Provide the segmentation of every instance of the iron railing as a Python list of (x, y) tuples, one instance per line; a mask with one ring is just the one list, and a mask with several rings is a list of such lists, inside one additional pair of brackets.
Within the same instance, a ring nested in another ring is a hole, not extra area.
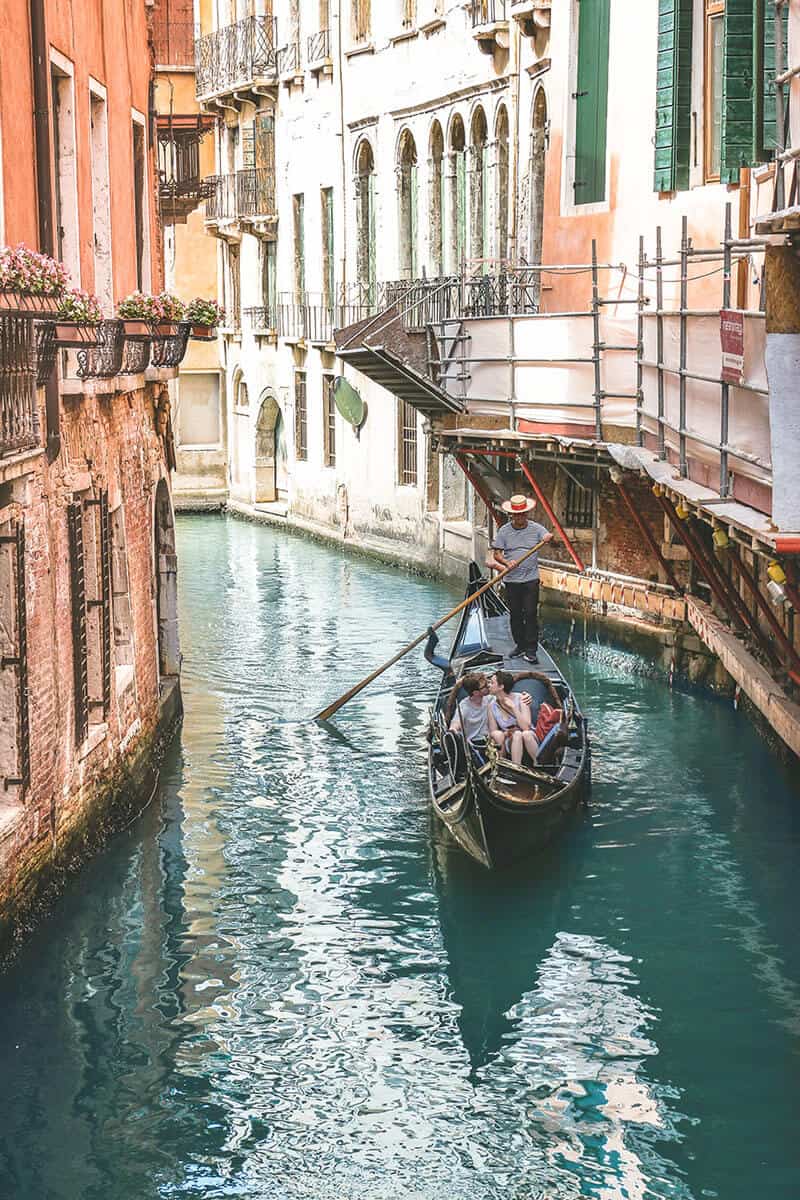
[(330, 58), (330, 29), (323, 29), (307, 37), (307, 59), (311, 64), (326, 60)]
[(506, 20), (506, 0), (471, 0), (471, 15), (473, 28), (491, 24), (501, 21)]
[(164, 8), (157, 8), (153, 16), (153, 40), (156, 66), (195, 67), (195, 27), (192, 22), (171, 20)]
[(299, 73), (301, 68), (301, 61), (300, 46), (299, 42), (294, 42), (286, 45), (278, 50), (277, 55), (277, 72), (279, 76)]
[(250, 306), (242, 310), (246, 326), (251, 332), (272, 331), (277, 330), (278, 323), (276, 310), (266, 306)]
[(534, 267), (519, 266), (504, 268), (496, 272), (477, 275), (457, 275), (390, 281), (379, 286), (379, 298), (384, 307), (395, 305), (403, 310), (403, 323), (406, 328), (420, 328), (454, 318), (518, 315), (538, 312), (539, 274)]
[(205, 219), (207, 223), (229, 220), (247, 220), (262, 217), (274, 217), (276, 213), (275, 177), (273, 171), (264, 169), (246, 169), (233, 174), (209, 177), (205, 182), (210, 185), (210, 194), (206, 202)]
[(197, 99), (201, 100), (248, 86), (258, 80), (274, 81), (277, 71), (276, 38), (277, 20), (270, 16), (252, 16), (197, 39), (195, 45), (196, 87)]
[(39, 442), (38, 410), (36, 401), (37, 361), (36, 338), (33, 321), (26, 316), (4, 315), (0, 317), (0, 456), (22, 451), (36, 446)]
[(152, 343), (152, 366), (172, 368), (179, 366), (185, 354), (192, 325), (188, 322), (179, 322), (175, 332), (165, 336), (154, 336)]
[(305, 293), (299, 298), (292, 293), (280, 293), (277, 306), (277, 330), (281, 337), (292, 339), (303, 339), (315, 343), (326, 344), (332, 341), (335, 330), (343, 328), (376, 314), (384, 306), (382, 289), (380, 295), (380, 304), (377, 300), (370, 301), (363, 290), (357, 286), (353, 288), (336, 288), (336, 298), (332, 300), (320, 293)]

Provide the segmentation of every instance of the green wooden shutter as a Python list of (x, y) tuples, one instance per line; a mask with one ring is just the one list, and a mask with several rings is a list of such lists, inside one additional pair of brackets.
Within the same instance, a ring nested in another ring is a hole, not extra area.
[(723, 86), (720, 178), (723, 183), (737, 183), (741, 166), (750, 166), (755, 160), (755, 122), (756, 100), (755, 84), (754, 23), (755, 0), (726, 0), (724, 19)]
[[(756, 99), (757, 161), (764, 162), (772, 160), (777, 146), (776, 127), (776, 86), (775, 82), (776, 68), (775, 17), (774, 0), (757, 0), (756, 9), (754, 47), (761, 47), (762, 53), (758, 56), (755, 77), (761, 83), (756, 89)], [(789, 10), (786, 4), (782, 11), (783, 33), (783, 68), (787, 63), (788, 25)]]
[(692, 0), (659, 0), (655, 157), (654, 189), (659, 192), (687, 189), (689, 185), (691, 130)]
[(575, 176), (573, 185), (576, 204), (596, 203), (605, 199), (606, 185), (606, 152), (608, 89), (609, 25), (610, 0), (580, 0), (579, 11), (577, 87), (575, 95)]

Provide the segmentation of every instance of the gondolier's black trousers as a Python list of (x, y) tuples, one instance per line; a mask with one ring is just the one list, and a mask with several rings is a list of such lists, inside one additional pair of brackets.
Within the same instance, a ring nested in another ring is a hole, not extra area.
[(539, 629), (538, 622), (539, 580), (523, 583), (512, 583), (506, 582), (505, 587), (510, 616), (511, 632), (517, 646), (522, 650), (536, 651), (538, 647)]

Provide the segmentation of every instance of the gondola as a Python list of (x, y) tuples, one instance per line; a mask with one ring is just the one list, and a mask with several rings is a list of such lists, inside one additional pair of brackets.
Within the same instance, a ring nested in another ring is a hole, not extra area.
[[(577, 806), (587, 798), (590, 785), (590, 749), (587, 724), (571, 688), (553, 659), (540, 645), (537, 666), (515, 656), (507, 606), (492, 588), (464, 609), (431, 717), (428, 760), (429, 788), (433, 811), (459, 845), (486, 868), (499, 868), (542, 849), (562, 832)], [(444, 712), (456, 680), (468, 672), (497, 670), (520, 672), (534, 670), (547, 678), (547, 682), (529, 678), (516, 682), (514, 690), (531, 694), (533, 725), (542, 702), (557, 694), (563, 719), (536, 764), (525, 758), (519, 767), (490, 747), (472, 748), (461, 735), (448, 730)], [(475, 594), (485, 581), (476, 563), (471, 563), (467, 595)]]

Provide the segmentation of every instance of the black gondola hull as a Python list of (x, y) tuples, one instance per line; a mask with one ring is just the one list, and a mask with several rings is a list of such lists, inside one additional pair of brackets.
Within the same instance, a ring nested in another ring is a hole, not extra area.
[[(444, 787), (441, 768), (437, 768), (437, 731), (444, 728), (442, 717), (446, 699), (455, 678), (470, 669), (524, 671), (529, 665), (523, 660), (513, 658), (507, 609), (494, 595), (487, 618), (482, 598), (474, 606), (483, 613), (481, 646), (469, 642), (471, 605), (465, 612), (451, 652), (451, 670), (446, 674), (434, 713), (429, 764), (429, 787), (433, 811), (456, 842), (471, 856), (486, 867), (496, 869), (539, 852), (557, 839), (570, 822), (577, 807), (588, 798), (590, 753), (586, 723), (559, 668), (545, 651), (541, 651), (541, 672), (556, 686), (573, 713), (568, 742), (558, 762), (541, 770), (516, 770), (505, 760), (480, 766), (470, 760)], [(473, 590), (479, 574), (473, 565), (470, 584)]]

